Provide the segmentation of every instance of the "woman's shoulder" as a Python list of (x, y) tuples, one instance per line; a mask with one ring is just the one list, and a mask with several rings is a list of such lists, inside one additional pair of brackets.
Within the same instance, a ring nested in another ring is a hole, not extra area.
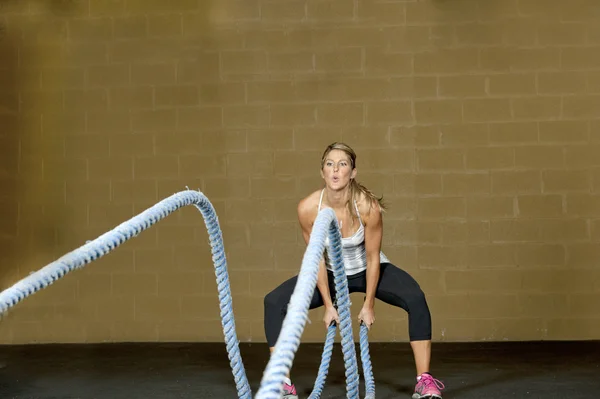
[(358, 192), (355, 197), (356, 204), (359, 212), (361, 216), (361, 218), (366, 219), (374, 212), (380, 213), (381, 211), (380, 205), (378, 201), (362, 192)]
[(297, 209), (299, 217), (308, 218), (315, 218), (318, 210), (318, 206), (320, 198), (321, 190), (316, 190), (300, 200), (298, 204)]

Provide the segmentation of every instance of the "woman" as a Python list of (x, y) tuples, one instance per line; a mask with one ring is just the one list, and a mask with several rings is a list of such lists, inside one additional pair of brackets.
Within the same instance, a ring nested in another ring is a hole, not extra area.
[[(424, 294), (418, 284), (410, 275), (393, 265), (381, 251), (382, 231), (382, 213), (385, 207), (380, 199), (356, 181), (356, 153), (345, 143), (333, 143), (326, 148), (321, 161), (321, 173), (325, 186), (300, 201), (298, 207), (298, 217), (306, 243), (308, 243), (314, 221), (319, 211), (325, 207), (333, 208), (338, 219), (342, 237), (342, 251), (348, 282), (349, 291), (365, 293), (365, 300), (358, 317), (370, 329), (375, 320), (374, 309), (375, 298), (405, 310), (408, 314), (410, 339), (416, 365), (417, 379), (413, 399), (441, 399), (442, 384), (433, 378), (429, 371), (431, 347), (431, 316)], [(272, 352), (278, 338), (290, 299), (297, 281), (297, 275), (284, 282), (264, 297), (264, 321), (267, 341)], [(324, 321), (326, 329), (333, 321), (340, 322), (338, 313), (333, 303), (335, 288), (332, 267), (327, 255), (328, 241), (318, 274), (317, 287), (311, 300), (310, 309), (325, 306)], [(285, 378), (283, 399), (298, 399), (297, 392), (290, 379)]]

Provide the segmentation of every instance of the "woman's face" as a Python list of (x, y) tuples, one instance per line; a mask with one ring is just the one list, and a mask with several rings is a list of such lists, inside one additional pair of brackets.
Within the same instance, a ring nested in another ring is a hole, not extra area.
[(327, 154), (323, 163), (321, 174), (327, 186), (332, 189), (337, 190), (345, 188), (349, 183), (351, 179), (355, 176), (356, 172), (352, 165), (350, 157), (343, 151), (335, 149)]

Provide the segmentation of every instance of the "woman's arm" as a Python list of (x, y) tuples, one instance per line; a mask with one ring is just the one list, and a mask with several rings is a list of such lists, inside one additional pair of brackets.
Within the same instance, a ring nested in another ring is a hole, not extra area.
[(366, 217), (364, 222), (365, 226), (365, 245), (367, 260), (367, 265), (366, 278), (367, 282), (365, 302), (363, 306), (373, 310), (375, 298), (375, 293), (379, 279), (380, 271), (380, 254), (383, 231), (383, 223), (381, 211), (378, 203), (374, 201), (367, 201), (364, 206), (366, 208)]
[[(305, 243), (308, 244), (312, 228), (312, 221), (309, 202), (306, 198), (298, 204), (298, 217)], [(333, 308), (333, 304), (329, 290), (328, 279), (324, 258), (321, 258), (318, 274), (317, 287), (322, 297), (325, 308), (328, 309)]]

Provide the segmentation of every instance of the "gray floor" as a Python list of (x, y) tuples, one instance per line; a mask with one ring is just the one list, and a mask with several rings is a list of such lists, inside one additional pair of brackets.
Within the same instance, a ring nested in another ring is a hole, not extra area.
[[(223, 343), (208, 344), (131, 344), (12, 346), (0, 347), (0, 355), (5, 365), (0, 371), (0, 399), (57, 399), (212, 398), (238, 398)], [(512, 398), (559, 398), (563, 399), (596, 398), (600, 396), (600, 342), (563, 343), (531, 343), (435, 344), (433, 374), (446, 384), (444, 398), (485, 398), (489, 399)], [(414, 384), (413, 356), (407, 343), (395, 344), (370, 344), (377, 390), (376, 398), (410, 398)], [(304, 344), (300, 348), (295, 359), (292, 375), (303, 399), (309, 394), (319, 365), (322, 345)], [(264, 344), (241, 344), (241, 350), (248, 378), (255, 394), (268, 358), (268, 350)], [(335, 350), (323, 398), (345, 398), (345, 381), (342, 355), (338, 345)]]

